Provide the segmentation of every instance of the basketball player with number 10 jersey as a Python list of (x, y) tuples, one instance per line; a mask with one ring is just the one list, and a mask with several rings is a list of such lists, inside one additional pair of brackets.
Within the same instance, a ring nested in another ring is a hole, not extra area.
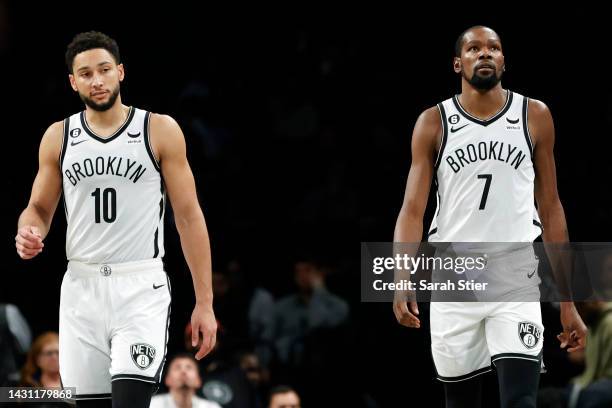
[(166, 195), (170, 199), (184, 254), (193, 277), (196, 303), (191, 320), (193, 329), (192, 344), (200, 347), (195, 357), (200, 359), (212, 349), (216, 340), (216, 322), (212, 306), (210, 245), (203, 214), (197, 199), (194, 179), (186, 158), (184, 137), (177, 123), (168, 117), (121, 104), (120, 83), (125, 77), (118, 46), (113, 39), (97, 31), (78, 34), (68, 47), (66, 54), (70, 83), (85, 104), (85, 110), (53, 124), (45, 133), (40, 145), (39, 168), (27, 207), (20, 216), (16, 241), (17, 253), (24, 259), (31, 259), (41, 252), (61, 195), (67, 220), (66, 251), (68, 266), (62, 282), (60, 302), (60, 373), (63, 387), (76, 387), (76, 407), (117, 407), (146, 408), (160, 380), (166, 356), (170, 309), (170, 282), (163, 267), (163, 229)]

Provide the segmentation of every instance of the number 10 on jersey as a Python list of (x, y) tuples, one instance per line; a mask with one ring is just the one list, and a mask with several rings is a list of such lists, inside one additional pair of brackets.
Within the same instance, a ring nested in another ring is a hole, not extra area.
[(95, 223), (101, 223), (101, 213), (103, 220), (107, 223), (111, 223), (115, 221), (116, 217), (116, 190), (113, 188), (106, 188), (101, 192), (101, 188), (97, 188), (91, 195), (95, 198)]

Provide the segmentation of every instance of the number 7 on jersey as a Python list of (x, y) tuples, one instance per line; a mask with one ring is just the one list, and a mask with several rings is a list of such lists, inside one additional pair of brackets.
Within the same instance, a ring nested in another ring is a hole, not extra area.
[(492, 179), (492, 174), (482, 174), (477, 176), (478, 179), (485, 179), (485, 184), (483, 192), (480, 203), (479, 210), (484, 210), (485, 208)]

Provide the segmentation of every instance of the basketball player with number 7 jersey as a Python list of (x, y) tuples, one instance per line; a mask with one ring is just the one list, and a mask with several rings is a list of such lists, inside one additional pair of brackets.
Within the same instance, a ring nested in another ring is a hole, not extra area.
[(209, 239), (203, 214), (198, 202), (193, 175), (187, 161), (184, 137), (178, 124), (170, 117), (122, 105), (119, 86), (125, 75), (117, 42), (99, 31), (78, 34), (68, 47), (66, 54), (70, 83), (85, 104), (85, 110), (51, 125), (42, 138), (39, 155), (39, 169), (34, 182), (29, 203), (19, 219), (16, 247), (21, 259), (31, 259), (41, 252), (62, 193), (67, 222), (66, 247), (68, 266), (62, 282), (60, 302), (60, 373), (63, 387), (76, 387), (76, 407), (115, 407), (146, 408), (160, 380), (166, 356), (170, 309), (170, 282), (163, 268), (163, 220), (167, 194), (171, 203), (184, 254), (193, 278), (196, 301), (191, 320), (193, 329), (192, 344), (200, 346), (195, 358), (200, 359), (213, 349), (216, 339), (216, 321), (212, 307), (211, 262)]
[[(432, 179), (437, 189), (437, 207), (431, 227), (427, 231), (427, 240), (434, 243), (518, 243), (518, 249), (508, 254), (501, 252), (488, 257), (488, 268), (522, 290), (539, 292), (535, 275), (537, 263), (532, 243), (541, 233), (544, 242), (567, 243), (568, 235), (564, 211), (557, 192), (555, 163), (553, 154), (554, 128), (550, 111), (543, 103), (502, 88), (501, 79), (506, 67), (500, 37), (488, 27), (474, 26), (463, 32), (456, 41), (453, 69), (461, 78), (461, 93), (423, 112), (416, 122), (412, 139), (412, 160), (403, 204), (396, 224), (394, 242), (421, 242), (423, 231), (423, 219)], [(543, 328), (539, 301), (500, 301), (501, 296), (490, 302), (431, 302), (431, 350), (438, 379), (444, 383), (446, 407), (481, 407), (482, 375), (494, 369), (497, 373), (502, 407), (535, 407), (542, 360)], [(584, 348), (586, 329), (572, 302), (561, 302), (560, 318), (564, 331), (558, 337), (562, 346), (574, 351)], [(407, 296), (397, 296), (392, 309), (398, 322), (408, 327), (419, 328), (418, 305)]]

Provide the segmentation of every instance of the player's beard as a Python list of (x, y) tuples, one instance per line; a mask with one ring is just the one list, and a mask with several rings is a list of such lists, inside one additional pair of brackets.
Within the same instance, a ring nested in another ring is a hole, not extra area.
[(479, 90), (487, 91), (495, 87), (501, 80), (503, 72), (500, 72), (498, 77), (497, 71), (489, 76), (483, 76), (479, 75), (477, 70), (475, 70), (471, 78), (468, 78), (463, 74), (467, 81), (475, 88)]
[(111, 108), (115, 103), (120, 91), (120, 87), (118, 84), (115, 89), (113, 89), (107, 102), (99, 103), (94, 102), (91, 98), (80, 93), (79, 94), (82, 101), (89, 107), (95, 110), (100, 112), (105, 111)]

